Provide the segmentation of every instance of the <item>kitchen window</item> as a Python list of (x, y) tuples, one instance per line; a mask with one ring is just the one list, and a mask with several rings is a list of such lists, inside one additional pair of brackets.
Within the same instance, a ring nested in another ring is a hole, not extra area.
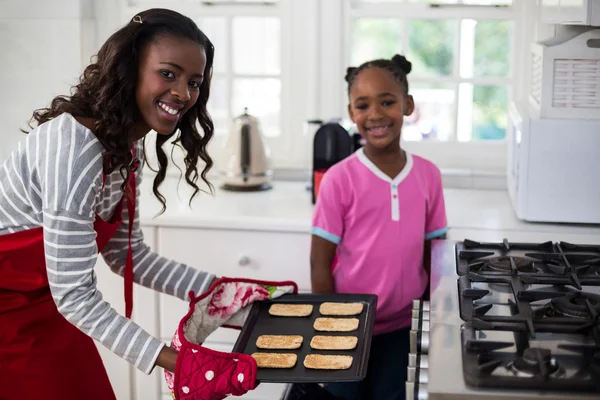
[[(348, 64), (356, 66), (367, 60), (380, 57), (388, 58), (397, 53), (404, 54), (414, 66), (409, 78), (410, 90), (416, 102), (415, 112), (405, 120), (403, 131), (404, 148), (430, 159), (443, 169), (459, 169), (475, 173), (482, 172), (504, 173), (506, 161), (506, 134), (510, 101), (527, 101), (529, 44), (533, 37), (531, 29), (537, 19), (536, 3), (528, 0), (345, 0), (344, 4), (345, 26), (345, 59)], [(345, 91), (340, 95), (347, 103), (347, 95)]]
[[(452, 141), (503, 140), (506, 134), (508, 101), (512, 83), (511, 52), (514, 26), (510, 1), (495, 2), (496, 8), (481, 7), (490, 1), (471, 1), (461, 7), (461, 17), (456, 19), (454, 8), (461, 5), (448, 1), (431, 6), (430, 2), (400, 1), (376, 2), (363, 0), (349, 4), (348, 12), (349, 18), (350, 43), (348, 51), (350, 64), (357, 65), (372, 58), (389, 58), (396, 53), (404, 54), (414, 65), (409, 80), (416, 107), (414, 113), (407, 118), (403, 130), (404, 139), (410, 141), (436, 140), (441, 141)], [(507, 5), (507, 11), (497, 9), (498, 5)], [(390, 18), (389, 15), (401, 15), (402, 18)]]
[(528, 0), (296, 0), (253, 1), (207, 0), (192, 2), (182, 0), (131, 1), (126, 14), (131, 16), (132, 10), (163, 5), (192, 17), (214, 42), (216, 49), (213, 84), (209, 108), (217, 129), (209, 150), (218, 167), (221, 148), (225, 144), (231, 120), (247, 107), (249, 113), (259, 117), (276, 170), (308, 168), (311, 158), (311, 140), (303, 129), (304, 122), (310, 119), (347, 118), (347, 91), (343, 77), (346, 67), (377, 57), (389, 58), (396, 53), (404, 54), (414, 64), (409, 80), (417, 108), (407, 119), (403, 134), (405, 146), (408, 150), (430, 159), (443, 169), (457, 169), (503, 173), (506, 165), (506, 135), (509, 101), (527, 99), (528, 52), (537, 11), (535, 2)]

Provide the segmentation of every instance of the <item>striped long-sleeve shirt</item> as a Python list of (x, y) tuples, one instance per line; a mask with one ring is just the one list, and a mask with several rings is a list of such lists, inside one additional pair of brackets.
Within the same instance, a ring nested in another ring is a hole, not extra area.
[[(149, 374), (164, 344), (130, 320), (121, 315), (105, 301), (96, 286), (96, 277), (93, 271), (98, 255), (93, 224), (96, 213), (105, 220), (109, 220), (124, 195), (120, 188), (124, 181), (118, 169), (106, 177), (103, 187), (103, 160), (104, 148), (91, 131), (79, 123), (70, 114), (64, 114), (39, 126), (27, 136), (0, 168), (0, 235), (36, 228), (43, 227), (46, 264), (50, 290), (60, 313), (75, 326), (144, 372)], [(139, 221), (139, 191), (142, 167), (135, 172), (137, 188), (136, 207), (132, 237), (135, 283), (187, 300), (188, 291), (204, 292), (215, 276), (158, 256), (144, 243)], [(123, 222), (114, 236), (102, 251), (102, 255), (113, 272), (123, 274), (128, 244), (128, 211), (125, 205), (122, 216)], [(142, 140), (135, 144), (136, 158), (143, 160)]]

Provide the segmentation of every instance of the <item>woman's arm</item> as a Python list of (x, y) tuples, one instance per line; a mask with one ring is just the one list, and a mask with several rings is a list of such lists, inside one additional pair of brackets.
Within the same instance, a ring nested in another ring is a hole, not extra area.
[(332, 293), (335, 291), (332, 274), (332, 265), (337, 245), (334, 243), (316, 235), (312, 235), (310, 258), (311, 270), (311, 284), (313, 293)]
[(98, 256), (94, 223), (97, 195), (102, 187), (102, 161), (101, 144), (66, 117), (62, 116), (48, 126), (49, 134), (41, 138), (38, 150), (39, 158), (35, 163), (39, 168), (36, 174), (40, 179), (41, 197), (43, 201), (42, 225), (44, 233), (45, 261), (49, 287), (58, 310), (69, 322), (113, 352), (146, 373), (151, 371), (165, 343), (153, 336), (129, 319), (122, 316), (105, 300), (96, 285), (96, 276), (93, 272)]
[[(152, 251), (145, 242), (139, 219), (140, 187), (142, 180), (142, 167), (136, 171), (136, 207), (131, 239), (134, 267), (134, 282), (143, 286), (168, 294), (173, 295), (183, 300), (188, 300), (189, 291), (194, 291), (197, 295), (206, 291), (216, 279), (214, 274), (198, 270), (182, 263), (167, 259)], [(122, 216), (123, 222), (114, 236), (102, 251), (102, 256), (113, 272), (123, 276), (129, 241), (129, 218), (128, 209), (124, 205)], [(143, 155), (141, 148), (136, 147), (137, 157), (142, 159)]]

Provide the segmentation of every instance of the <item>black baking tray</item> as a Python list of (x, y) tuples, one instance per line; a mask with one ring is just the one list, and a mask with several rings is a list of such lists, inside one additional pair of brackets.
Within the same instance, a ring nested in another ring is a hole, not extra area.
[[(360, 381), (366, 377), (377, 303), (377, 296), (370, 294), (299, 294), (295, 295), (284, 295), (274, 300), (255, 302), (235, 344), (233, 351), (250, 355), (256, 352), (294, 353), (298, 356), (296, 365), (292, 368), (286, 369), (258, 369), (257, 378), (258, 382), (289, 383), (314, 382), (319, 383)], [(359, 318), (359, 326), (357, 330), (352, 332), (318, 332), (313, 327), (315, 319), (319, 317), (333, 317), (320, 315), (319, 307), (322, 302), (360, 302), (364, 304), (363, 312), (357, 316), (339, 318)], [(305, 368), (303, 364), (306, 354), (320, 354), (343, 355), (353, 356), (352, 366), (346, 370), (314, 370)], [(355, 336), (359, 339), (356, 347), (353, 351), (329, 351), (315, 350), (310, 347), (310, 340), (316, 335)], [(301, 348), (293, 350), (273, 350), (257, 349), (255, 340), (262, 335), (300, 335), (304, 338)], [(292, 303), (313, 304), (313, 313), (307, 317), (278, 317), (272, 316), (267, 312), (273, 303)]]

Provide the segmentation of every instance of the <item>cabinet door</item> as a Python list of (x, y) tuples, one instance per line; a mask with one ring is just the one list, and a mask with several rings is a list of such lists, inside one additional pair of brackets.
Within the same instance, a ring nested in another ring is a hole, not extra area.
[(590, 25), (591, 9), (589, 0), (542, 0), (541, 5), (541, 19), (543, 23), (554, 24)]
[[(159, 338), (158, 300), (161, 294), (151, 289), (138, 285), (134, 285), (134, 304), (132, 316), (133, 321), (149, 332), (152, 335)], [(130, 366), (131, 372), (131, 376), (133, 377), (132, 390), (134, 394), (133, 399), (138, 400), (160, 400), (160, 380), (163, 376), (163, 372), (162, 368), (156, 367), (150, 375), (145, 374), (133, 366)], [(159, 252), (158, 245), (156, 241), (155, 228), (143, 228), (145, 243), (151, 247), (153, 251)]]
[[(150, 375), (145, 374), (98, 343), (98, 348), (117, 398), (119, 399), (158, 400), (160, 395), (158, 377), (162, 371), (159, 367)], [(134, 284), (134, 308), (132, 316), (133, 321), (140, 325), (150, 333), (158, 337), (157, 298), (158, 294), (154, 291)], [(98, 289), (102, 292), (103, 298), (107, 301), (119, 312), (124, 313), (125, 308), (124, 301), (124, 282), (123, 278), (112, 272), (100, 256), (94, 269), (97, 275)], [(154, 249), (155, 237), (153, 228), (144, 229), (145, 242)]]
[(589, 23), (589, 6), (588, 4), (589, 0), (560, 0), (560, 13), (562, 17), (562, 21), (565, 23), (568, 23), (580, 25), (585, 25)]
[[(103, 361), (117, 399), (131, 399), (132, 387), (130, 377), (130, 364), (96, 341), (96, 344)], [(97, 278), (97, 288), (102, 294), (104, 300), (108, 302), (120, 313), (124, 314), (125, 310), (123, 290), (124, 292), (124, 281), (122, 277), (112, 272), (100, 255), (94, 268)]]

